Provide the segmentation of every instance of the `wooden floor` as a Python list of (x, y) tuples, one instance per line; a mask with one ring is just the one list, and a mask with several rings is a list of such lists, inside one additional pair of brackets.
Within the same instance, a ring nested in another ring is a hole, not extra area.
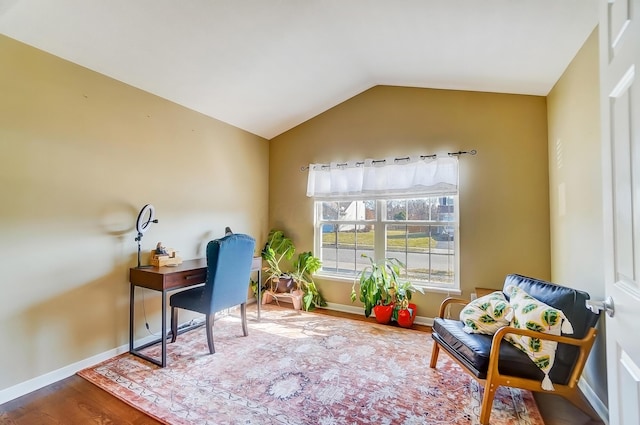
[[(0, 425), (77, 425), (97, 424), (104, 425), (155, 425), (160, 423), (78, 376), (75, 375), (11, 401), (0, 406)], [(549, 394), (536, 394), (535, 396), (546, 425), (600, 425), (604, 422), (591, 420), (588, 416), (560, 397)], [(366, 319), (362, 316), (325, 310), (318, 310), (319, 313), (359, 320), (376, 320)], [(430, 332), (430, 327), (415, 325), (416, 330)]]

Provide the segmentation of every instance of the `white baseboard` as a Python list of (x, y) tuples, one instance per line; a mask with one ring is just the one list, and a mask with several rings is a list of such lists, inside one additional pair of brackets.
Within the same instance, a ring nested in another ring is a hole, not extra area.
[(334, 303), (329, 302), (324, 308), (328, 310), (336, 311), (353, 314), (357, 314), (364, 315), (364, 312), (362, 307), (355, 306), (351, 305), (346, 305)]
[[(358, 306), (346, 305), (334, 303), (327, 303), (328, 306), (322, 307), (328, 310), (337, 311), (354, 314), (360, 315), (364, 315), (364, 311), (362, 307)], [(414, 323), (421, 325), (429, 326), (433, 326), (433, 318), (426, 317), (417, 315), (415, 319)], [(374, 318), (375, 316), (373, 313), (372, 315)]]
[(31, 379), (0, 391), (0, 404), (2, 404), (54, 383), (69, 377), (81, 370), (87, 368), (111, 358), (122, 353), (127, 352), (129, 348), (128, 343), (121, 346), (82, 360), (45, 374)]
[[(67, 378), (73, 375), (79, 371), (93, 366), (121, 354), (129, 351), (129, 343), (82, 360), (45, 374), (12, 386), (0, 391), (0, 405), (46, 386)], [(149, 335), (135, 341), (135, 346), (138, 347), (151, 342), (159, 338), (159, 335)], [(189, 323), (184, 323), (181, 327)]]
[(578, 386), (581, 390), (586, 398), (604, 423), (605, 425), (609, 425), (608, 416), (609, 418), (608, 408), (601, 400), (596, 394), (592, 387), (583, 378), (579, 378)]

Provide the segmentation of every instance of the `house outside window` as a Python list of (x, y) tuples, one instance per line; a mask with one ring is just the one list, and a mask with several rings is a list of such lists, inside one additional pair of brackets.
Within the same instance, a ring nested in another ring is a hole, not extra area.
[(316, 221), (315, 240), (315, 254), (321, 258), (323, 265), (320, 274), (332, 277), (354, 279), (370, 262), (363, 254), (373, 259), (396, 258), (406, 265), (403, 278), (411, 281), (414, 285), (425, 288), (458, 289), (458, 227), (457, 194), (402, 199), (398, 198), (344, 201), (340, 200), (324, 200), (315, 202)]

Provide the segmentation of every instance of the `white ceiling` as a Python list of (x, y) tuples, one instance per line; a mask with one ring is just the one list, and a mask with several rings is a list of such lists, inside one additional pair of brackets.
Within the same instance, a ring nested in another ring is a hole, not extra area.
[(269, 139), (376, 85), (391, 85), (539, 95), (547, 95), (597, 23), (597, 0), (181, 0), (0, 0), (0, 33), (235, 126)]

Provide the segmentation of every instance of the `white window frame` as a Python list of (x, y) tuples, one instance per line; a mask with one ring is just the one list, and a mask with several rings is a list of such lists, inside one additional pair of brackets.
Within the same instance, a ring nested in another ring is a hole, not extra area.
[[(339, 225), (352, 224), (356, 225), (365, 223), (374, 226), (375, 231), (374, 246), (374, 256), (377, 261), (384, 258), (387, 251), (386, 240), (387, 226), (392, 225), (438, 226), (439, 225), (454, 226), (453, 253), (453, 267), (454, 277), (452, 283), (447, 283), (419, 281), (412, 281), (413, 285), (426, 291), (456, 294), (460, 294), (460, 250), (459, 243), (460, 239), (459, 224), (459, 197), (457, 193), (439, 194), (430, 193), (408, 197), (404, 199), (415, 199), (447, 196), (454, 198), (454, 211), (453, 221), (417, 220), (390, 220), (386, 217), (386, 201), (403, 199), (393, 195), (376, 199), (376, 216), (374, 220), (339, 221)], [(322, 214), (321, 207), (323, 202), (344, 201), (346, 199), (329, 199), (325, 198), (314, 201), (314, 247), (315, 255), (322, 259), (322, 240), (323, 234), (322, 229), (325, 224), (332, 224), (332, 220), (322, 220)], [(332, 280), (353, 282), (358, 276), (343, 274), (322, 270), (317, 273), (319, 277)]]

